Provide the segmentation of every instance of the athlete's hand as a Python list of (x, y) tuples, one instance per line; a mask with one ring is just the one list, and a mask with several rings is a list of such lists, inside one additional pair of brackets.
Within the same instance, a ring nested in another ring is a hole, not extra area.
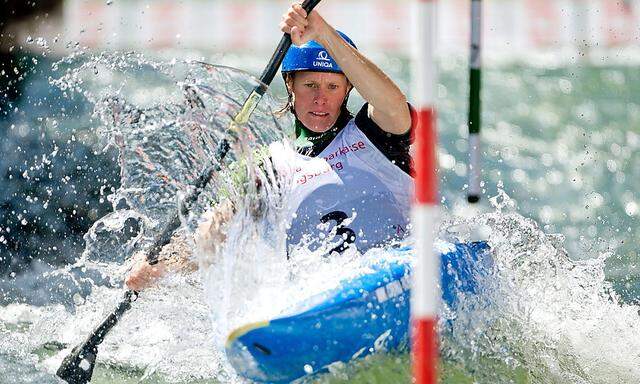
[(125, 280), (125, 283), (129, 289), (136, 291), (140, 291), (149, 287), (158, 281), (158, 280), (166, 274), (166, 267), (164, 262), (160, 261), (154, 265), (149, 265), (143, 252), (138, 254), (139, 255), (134, 256), (136, 260), (134, 265), (129, 274)]
[(328, 25), (318, 12), (313, 11), (308, 14), (299, 3), (294, 3), (283, 16), (280, 25), (281, 31), (291, 34), (292, 43), (298, 46), (303, 44), (311, 40), (318, 40), (318, 37), (325, 33)]

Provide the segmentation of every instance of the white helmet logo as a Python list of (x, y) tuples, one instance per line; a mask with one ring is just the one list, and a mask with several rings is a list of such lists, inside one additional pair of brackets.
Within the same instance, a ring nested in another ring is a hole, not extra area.
[(323, 51), (319, 51), (317, 56), (317, 60), (327, 61), (331, 61), (330, 60), (328, 53), (326, 51), (322, 50)]

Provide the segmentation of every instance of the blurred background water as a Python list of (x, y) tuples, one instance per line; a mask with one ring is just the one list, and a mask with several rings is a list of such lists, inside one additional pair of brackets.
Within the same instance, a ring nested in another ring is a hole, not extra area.
[[(483, 128), (484, 182), (482, 219), (447, 219), (470, 226), (487, 225), (500, 259), (515, 270), (522, 264), (510, 259), (523, 252), (533, 264), (537, 254), (551, 266), (534, 270), (540, 281), (575, 280), (580, 287), (593, 284), (594, 301), (582, 299), (585, 309), (569, 322), (603, 337), (591, 339), (599, 353), (572, 339), (572, 330), (541, 323), (568, 340), (551, 343), (533, 327), (496, 329), (494, 342), (467, 351), (454, 334), (444, 343), (446, 379), (450, 382), (637, 382), (640, 353), (634, 333), (640, 302), (640, 274), (637, 248), (640, 182), (634, 177), (640, 170), (640, 77), (638, 66), (640, 3), (633, 1), (494, 1), (485, 4), (485, 68), (483, 74)], [(0, 372), (6, 383), (54, 383), (59, 351), (82, 338), (118, 299), (127, 257), (139, 245), (117, 247), (82, 238), (94, 223), (112, 211), (125, 211), (131, 203), (114, 197), (126, 175), (122, 167), (127, 161), (100, 112), (104, 92), (117, 94), (134, 110), (145, 110), (150, 119), (180, 121), (184, 113), (167, 107), (182, 98), (183, 58), (227, 65), (258, 75), (278, 39), (277, 22), (287, 3), (263, 1), (170, 2), (69, 0), (27, 10), (12, 3), (16, 12), (3, 14), (0, 120), (2, 155), (0, 163)], [(105, 347), (106, 368), (98, 372), (98, 382), (230, 381), (223, 357), (208, 349), (206, 340), (217, 337), (206, 319), (209, 313), (201, 286), (188, 278), (176, 277), (162, 292), (166, 300), (142, 299), (130, 319)], [(463, 197), (466, 184), (467, 41), (468, 37), (467, 2), (453, 1), (442, 4), (438, 93), (439, 157), (442, 202), (448, 217), (470, 216)], [(340, 29), (351, 35), (363, 51), (382, 67), (411, 98), (410, 53), (410, 2), (350, 2), (338, 5), (328, 1), (321, 11)], [(409, 382), (407, 354), (372, 358), (324, 377), (320, 381)], [(615, 337), (601, 324), (586, 323), (586, 317), (607, 318), (622, 338), (620, 350), (628, 353), (617, 368), (599, 366), (592, 361), (605, 361)], [(109, 245), (115, 269), (90, 263), (82, 254), (92, 244)], [(118, 222), (113, 219), (123, 245), (137, 236), (140, 220)], [(578, 288), (566, 288), (566, 294), (550, 295), (567, 310), (578, 296)], [(285, 101), (282, 81), (274, 81), (270, 107)], [(580, 267), (568, 267), (558, 261), (563, 252)], [(171, 356), (157, 352), (158, 345), (172, 345)], [(557, 271), (590, 269), (578, 277)], [(193, 77), (212, 82), (211, 75), (195, 71)], [(363, 102), (357, 95), (349, 100), (353, 111)], [(553, 303), (533, 294), (526, 302)], [(518, 332), (531, 336), (513, 341), (509, 336)], [(552, 357), (531, 352), (541, 345)], [(509, 275), (523, 285), (526, 277)], [(499, 370), (486, 361), (500, 360)], [(505, 306), (491, 316), (505, 315)], [(125, 141), (143, 140), (131, 134)], [(239, 89), (232, 95), (243, 100)]]

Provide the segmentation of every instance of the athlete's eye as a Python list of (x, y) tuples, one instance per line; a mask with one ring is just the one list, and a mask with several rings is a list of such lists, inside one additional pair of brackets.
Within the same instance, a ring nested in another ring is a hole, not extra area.
[(305, 86), (309, 88), (317, 88), (317, 85), (314, 83), (305, 83)]
[(334, 90), (339, 89), (339, 85), (335, 84), (330, 84), (329, 87), (329, 89)]

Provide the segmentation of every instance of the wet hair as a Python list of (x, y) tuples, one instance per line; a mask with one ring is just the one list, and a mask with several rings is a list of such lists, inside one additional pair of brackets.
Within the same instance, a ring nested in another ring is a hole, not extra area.
[(275, 115), (279, 117), (283, 115), (287, 112), (292, 112), (295, 116), (294, 105), (294, 98), (293, 93), (290, 89), (289, 83), (291, 82), (291, 87), (292, 85), (294, 72), (289, 72), (287, 73), (283, 73), (283, 78), (288, 97), (287, 103), (280, 108), (280, 109), (275, 112)]

